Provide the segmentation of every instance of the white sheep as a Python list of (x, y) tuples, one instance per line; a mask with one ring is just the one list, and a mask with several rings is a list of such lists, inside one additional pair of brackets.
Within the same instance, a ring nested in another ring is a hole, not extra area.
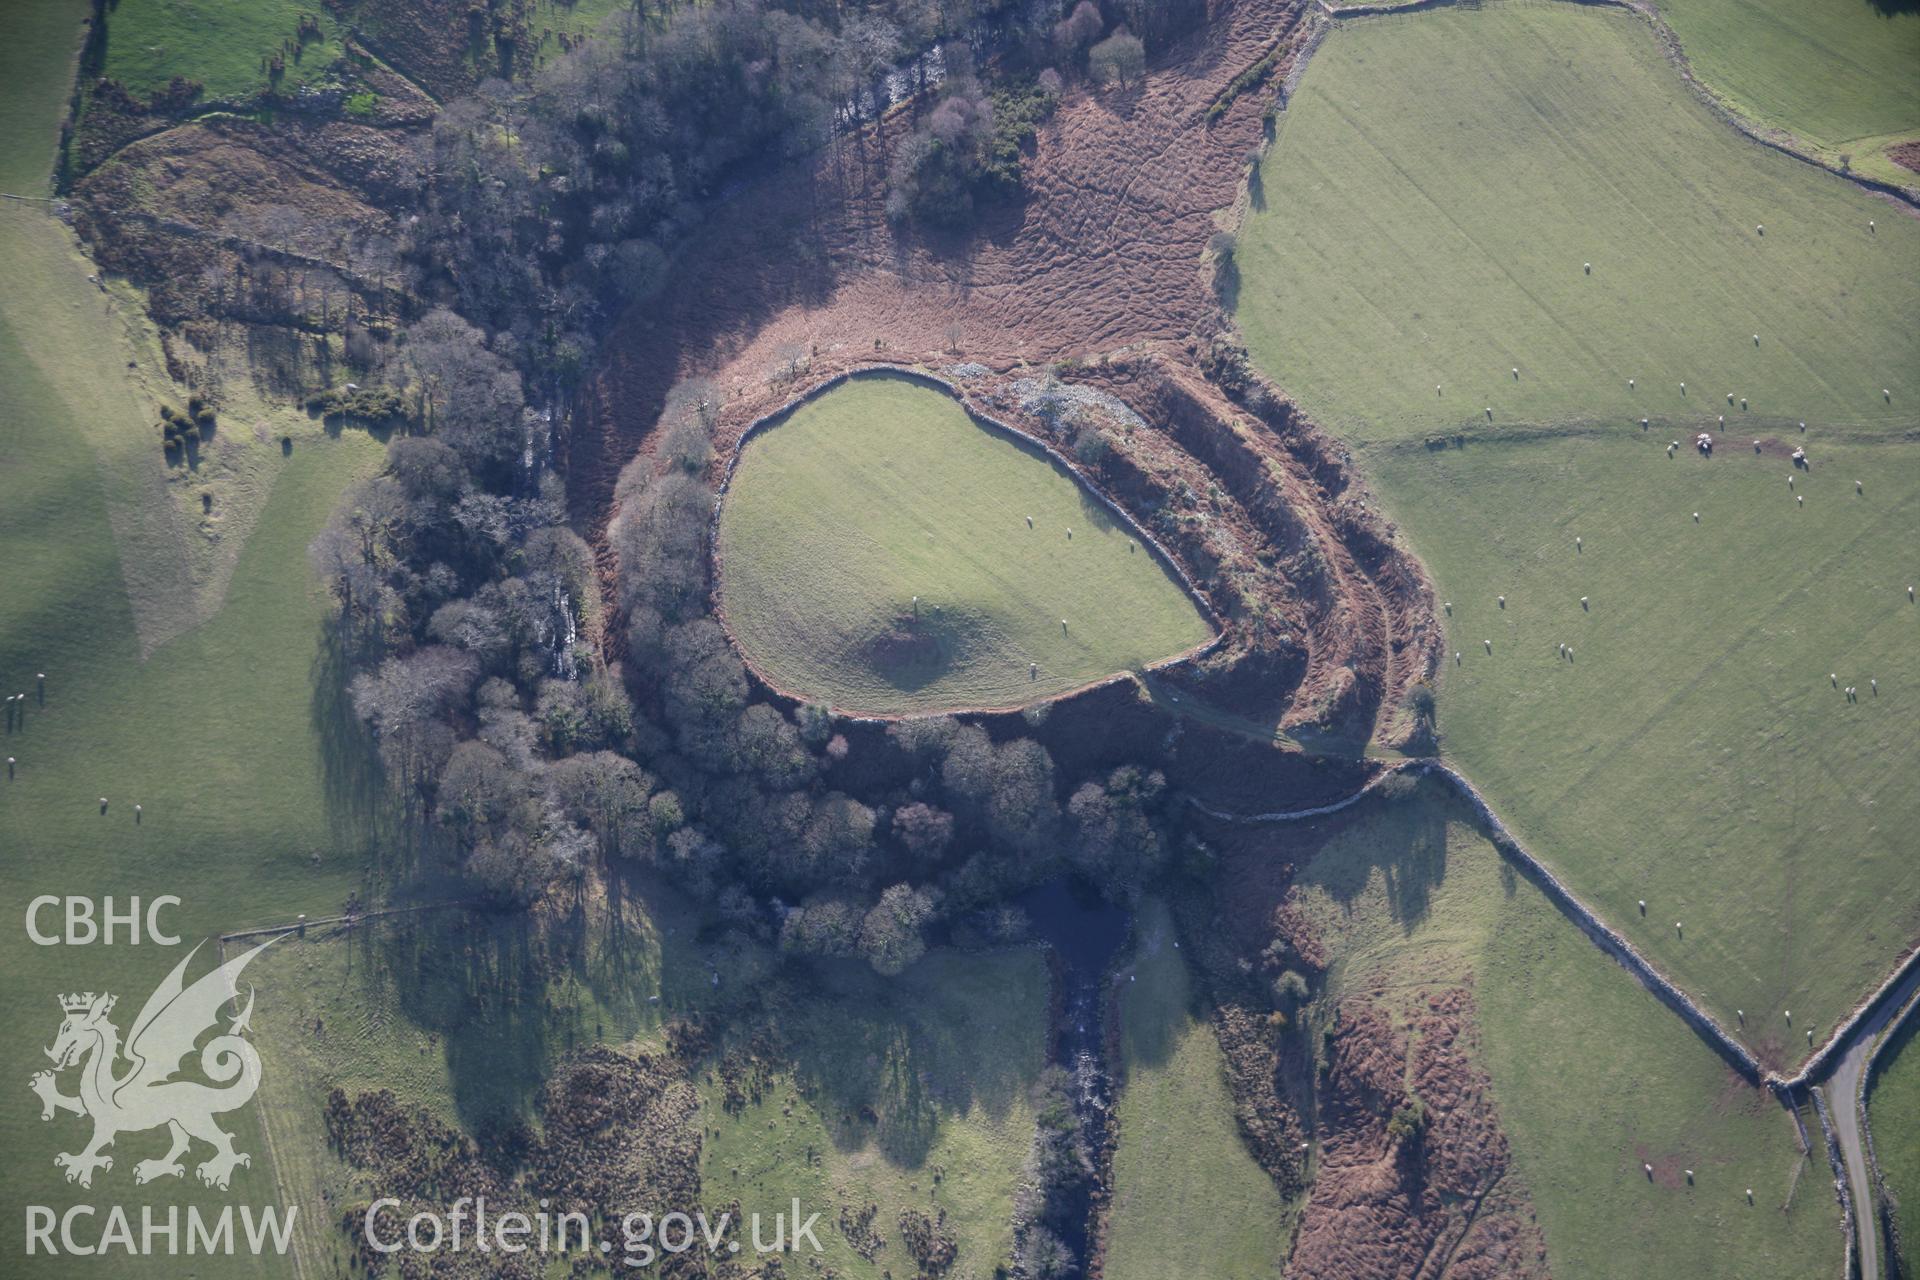
[(1589, 602), (1589, 598), (1583, 595), (1580, 599), (1580, 603), (1583, 609), (1584, 610), (1588, 608)]
[(1503, 595), (1497, 596), (1497, 602), (1499, 607), (1504, 609), (1506, 601), (1506, 597)]
[(1453, 609), (1452, 602), (1448, 601), (1443, 603), (1443, 609), (1450, 615)]
[(1592, 270), (1592, 266), (1590, 262), (1583, 264), (1584, 272), (1590, 275)]
[(1748, 402), (1747, 398), (1743, 397), (1740, 400), (1740, 406), (1743, 411), (1747, 410), (1748, 406)]
[(1803, 506), (1804, 504), (1804, 495), (1796, 495), (1796, 501), (1798, 505)]
[(1485, 410), (1486, 416), (1489, 421), (1492, 421), (1493, 417), (1493, 410), (1491, 406), (1488, 406)]
[(1515, 380), (1518, 380), (1519, 376), (1519, 371), (1517, 367), (1513, 367), (1511, 372)]
[(1764, 235), (1764, 225), (1756, 225), (1756, 234)]
[(1483, 641), (1486, 650), (1490, 655), (1493, 648), (1491, 640), (1487, 640)]
[(1679, 385), (1681, 393), (1684, 395), (1685, 393), (1686, 385), (1683, 380)]
[(1629, 389), (1631, 390), (1635, 389), (1635, 380), (1630, 378), (1628, 381)]
[(1760, 335), (1754, 333), (1753, 338), (1754, 344), (1757, 348), (1760, 344)]
[(1696, 511), (1692, 513), (1693, 521), (1697, 523), (1700, 522), (1700, 513)]
[(1025, 517), (1027, 528), (1032, 529), (1034, 525), (1033, 517), (1029, 515)]
[(1863, 493), (1863, 482), (1859, 480), (1856, 480), (1856, 493)]
[(1576, 536), (1576, 549), (1578, 550), (1583, 547), (1583, 541), (1580, 536)]

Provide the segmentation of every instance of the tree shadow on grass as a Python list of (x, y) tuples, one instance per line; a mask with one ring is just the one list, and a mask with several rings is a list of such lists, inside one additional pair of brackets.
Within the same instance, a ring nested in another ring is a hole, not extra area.
[(873, 1144), (891, 1163), (912, 1169), (922, 1165), (947, 1124), (980, 1110), (989, 1117), (1003, 1116), (1031, 1084), (1033, 1063), (1007, 1049), (1009, 1041), (996, 1034), (1011, 1010), (980, 999), (947, 999), (948, 993), (992, 975), (957, 972), (953, 966), (1005, 964), (1005, 956), (939, 952), (898, 978), (883, 979), (855, 961), (820, 964), (783, 1013), (794, 1074), (818, 1110), (837, 1147), (850, 1152)]
[(550, 943), (523, 911), (482, 912), (455, 908), (393, 918), (377, 930), (377, 955), (370, 957), (392, 984), (401, 1012), (442, 1041), (456, 1114), (470, 1133), (528, 1116), (557, 1054), (572, 1047), (572, 1030), (551, 992)]
[(1299, 883), (1317, 885), (1344, 909), (1350, 909), (1365, 892), (1376, 868), (1382, 875), (1390, 917), (1408, 935), (1427, 917), (1432, 894), (1445, 878), (1447, 863), (1447, 832), (1452, 800), (1432, 783), (1423, 781), (1415, 792), (1400, 798), (1375, 798), (1362, 801), (1340, 825), (1342, 832), (1365, 821), (1366, 842), (1347, 840), (1339, 858), (1317, 858)]

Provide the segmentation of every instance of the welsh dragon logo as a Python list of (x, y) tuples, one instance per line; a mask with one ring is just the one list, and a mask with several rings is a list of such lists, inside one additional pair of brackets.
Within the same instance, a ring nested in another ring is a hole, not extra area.
[[(89, 1187), (96, 1169), (112, 1170), (113, 1158), (103, 1152), (122, 1134), (166, 1126), (172, 1143), (163, 1157), (138, 1161), (134, 1169), (136, 1184), (184, 1174), (182, 1159), (195, 1139), (214, 1147), (213, 1156), (196, 1167), (198, 1178), (209, 1186), (227, 1190), (234, 1168), (252, 1163), (249, 1155), (235, 1150), (232, 1136), (216, 1125), (214, 1117), (247, 1104), (261, 1081), (261, 1058), (242, 1034), (250, 1029), (254, 993), (249, 987), (246, 1007), (198, 1051), (200, 1073), (213, 1084), (175, 1077), (206, 1031), (216, 1029), (224, 1007), (238, 998), (238, 976), (269, 942), (238, 956), (187, 986), (182, 979), (194, 952), (190, 952), (148, 998), (122, 1045), (118, 1028), (108, 1019), (118, 997), (90, 992), (60, 997), (64, 1018), (54, 1044), (45, 1051), (55, 1067), (33, 1074), (29, 1084), (43, 1102), (43, 1121), (65, 1111), (93, 1120), (93, 1138), (79, 1151), (53, 1157), (70, 1182)], [(77, 1097), (60, 1093), (56, 1075), (76, 1066), (80, 1071)]]

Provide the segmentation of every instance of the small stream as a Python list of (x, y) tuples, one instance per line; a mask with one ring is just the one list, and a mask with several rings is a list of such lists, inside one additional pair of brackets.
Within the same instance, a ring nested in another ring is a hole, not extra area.
[(1074, 1201), (1050, 1215), (1052, 1227), (1084, 1266), (1089, 1257), (1094, 1193), (1107, 1176), (1105, 1165), (1113, 1097), (1112, 1074), (1108, 1063), (1104, 997), (1106, 974), (1130, 935), (1130, 915), (1078, 881), (1058, 880), (1021, 896), (1017, 901), (1032, 921), (1034, 936), (1049, 947), (1055, 990), (1054, 1021), (1050, 1031), (1050, 1060), (1072, 1075), (1074, 1111), (1096, 1166), (1095, 1179), (1084, 1184)]

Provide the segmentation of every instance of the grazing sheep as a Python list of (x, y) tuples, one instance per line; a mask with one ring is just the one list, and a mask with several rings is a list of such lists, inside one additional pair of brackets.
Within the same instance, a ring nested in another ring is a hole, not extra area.
[(1696, 511), (1692, 513), (1694, 522), (1698, 523), (1700, 520), (1700, 513)]
[(1590, 262), (1583, 264), (1585, 274), (1591, 275), (1592, 267)]
[(1512, 375), (1516, 381), (1519, 377), (1519, 371), (1517, 367), (1512, 368)]
[(1463, 655), (1457, 650), (1455, 656), (1457, 666), (1462, 664), (1463, 659)]
[(1492, 643), (1490, 639), (1483, 641), (1486, 651), (1491, 655), (1493, 648)]
[(1635, 389), (1635, 380), (1630, 378), (1628, 381), (1629, 389), (1631, 390)]
[(1443, 608), (1447, 614), (1451, 615), (1453, 607), (1451, 601), (1443, 602)]
[(1643, 431), (1647, 430), (1649, 426), (1649, 420), (1643, 417), (1641, 424)]
[(1491, 422), (1493, 419), (1493, 408), (1490, 406), (1485, 409), (1487, 419)]
[(1740, 1009), (1736, 1009), (1736, 1016), (1741, 1025), (1744, 1025), (1744, 1011)]
[(1804, 505), (1804, 495), (1796, 495), (1796, 499), (1797, 505), (1802, 506)]
[(1756, 235), (1764, 235), (1764, 225), (1756, 225)]
[(1436, 384), (1435, 391), (1436, 389), (1436, 396), (1440, 396), (1442, 393), (1442, 389), (1440, 384)]
[(1870, 678), (1870, 689), (1873, 695), (1877, 697), (1877, 678)]
[(1806, 429), (1806, 425), (1804, 421), (1802, 421), (1798, 424), (1799, 426), (1799, 430), (1804, 433)]
[(1856, 480), (1856, 492), (1863, 494), (1863, 482), (1859, 480)]
[(1729, 392), (1726, 397), (1728, 404), (1731, 405), (1734, 401), (1735, 397), (1735, 393)]
[(1756, 453), (1761, 452), (1762, 446), (1762, 442), (1757, 439), (1753, 441), (1753, 446)]
[(1830, 682), (1832, 686), (1837, 688), (1837, 673), (1830, 673)]
[(1883, 388), (1883, 398), (1890, 404), (1890, 389)]
[(1580, 603), (1583, 611), (1589, 611), (1589, 598), (1585, 596), (1580, 598)]
[(1506, 597), (1503, 595), (1497, 597), (1497, 603), (1500, 608), (1504, 609), (1506, 602)]
[(1643, 1163), (1643, 1169), (1650, 1182), (1652, 1179), (1653, 1170), (1650, 1163)]
[(1071, 540), (1073, 536), (1072, 530), (1069, 527), (1066, 531), (1066, 539)]
[(1740, 401), (1740, 407), (1744, 413), (1748, 407), (1748, 400), (1743, 397)]
[(1639, 900), (1638, 905), (1640, 912), (1643, 916), (1646, 914), (1647, 904), (1645, 900)]
[(1872, 219), (1869, 222), (1869, 227), (1870, 233), (1875, 232), (1875, 223)]
[(1760, 335), (1754, 333), (1753, 338), (1754, 344), (1757, 348), (1760, 344)]
[(1580, 536), (1576, 536), (1576, 550), (1578, 551), (1583, 548), (1583, 540)]
[(99, 809), (102, 814), (107, 813), (109, 806), (109, 799), (103, 796), (99, 798)]
[(1750, 1188), (1746, 1188), (1746, 1196), (1747, 1202), (1751, 1205), (1753, 1202), (1753, 1190)]
[(1029, 515), (1025, 517), (1027, 528), (1032, 529), (1034, 524), (1033, 517)]
[(1683, 380), (1679, 385), (1681, 394), (1684, 396), (1685, 394), (1686, 385)]
[(1783, 1010), (1783, 1014), (1786, 1022), (1790, 1025), (1791, 1023), (1791, 1011), (1790, 1010)]

